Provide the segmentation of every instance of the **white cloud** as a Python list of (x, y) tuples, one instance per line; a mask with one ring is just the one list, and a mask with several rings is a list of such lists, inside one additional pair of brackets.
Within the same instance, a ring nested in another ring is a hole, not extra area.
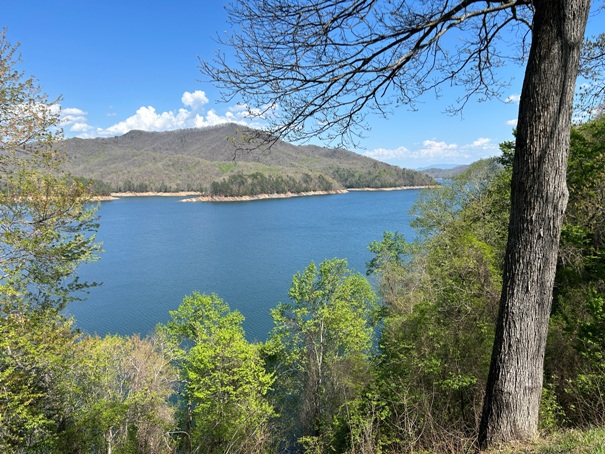
[(177, 111), (171, 111), (159, 113), (151, 106), (140, 107), (135, 114), (125, 120), (118, 123), (110, 127), (105, 130), (111, 135), (119, 135), (135, 129), (147, 131), (162, 131), (187, 127), (188, 120), (191, 116), (191, 111), (182, 108)]
[(77, 133), (85, 133), (93, 129), (91, 126), (85, 123), (73, 123), (70, 127), (70, 131)]
[[(120, 135), (132, 130), (159, 131), (211, 126), (229, 122), (252, 126), (260, 126), (258, 122), (254, 122), (250, 115), (251, 109), (244, 105), (238, 105), (227, 108), (225, 114), (219, 114), (213, 109), (205, 111), (204, 107), (210, 102), (204, 91), (198, 90), (191, 92), (185, 91), (180, 98), (183, 106), (177, 110), (158, 112), (152, 105), (142, 106), (131, 116), (106, 128), (92, 127), (87, 120), (88, 113), (78, 108), (66, 108), (62, 110), (63, 127), (67, 135), (76, 136), (84, 138), (101, 137)], [(111, 112), (110, 116), (115, 116), (115, 112)]]
[(197, 90), (192, 93), (188, 92), (183, 93), (181, 100), (184, 105), (190, 107), (195, 110), (201, 108), (210, 101), (208, 99), (204, 91)]
[(77, 108), (62, 108), (60, 116), (61, 125), (64, 129), (77, 134), (89, 132), (93, 128), (87, 124), (87, 112)]
[(472, 162), (476, 160), (496, 155), (498, 152), (498, 147), (488, 138), (479, 138), (468, 144), (461, 144), (449, 143), (432, 139), (424, 140), (421, 145), (414, 149), (409, 149), (403, 146), (393, 149), (387, 149), (381, 148), (365, 152), (364, 155), (372, 158), (410, 168), (415, 168), (422, 167), (433, 164), (441, 164), (450, 163), (463, 164)]
[(520, 95), (518, 94), (514, 94), (507, 97), (504, 102), (507, 103), (513, 103), (518, 104), (520, 100)]
[(445, 142), (440, 142), (433, 140), (425, 140), (422, 144), (423, 147), (416, 152), (416, 156), (425, 158), (429, 159), (440, 158), (445, 158), (457, 156), (459, 148), (458, 144), (448, 144)]
[(506, 124), (510, 126), (515, 127), (517, 126), (517, 119), (511, 119), (506, 122)]
[(216, 112), (213, 108), (207, 112), (205, 116), (201, 115), (196, 115), (194, 125), (194, 127), (201, 127), (214, 126), (225, 123), (236, 123), (244, 125), (250, 124), (242, 119), (243, 115), (236, 115), (231, 112), (227, 112), (222, 116), (216, 113)]
[(393, 160), (398, 158), (402, 158), (406, 157), (409, 153), (408, 149), (404, 147), (399, 147), (395, 149), (391, 149), (380, 148), (365, 152), (364, 155), (377, 160), (386, 161)]
[(492, 147), (491, 140), (487, 138), (479, 138), (466, 147), (470, 148), (487, 149), (489, 149), (493, 148)]
[(63, 108), (61, 111), (62, 116), (84, 116), (88, 113), (78, 108)]
[(264, 105), (259, 108), (252, 108), (246, 104), (238, 104), (229, 108), (229, 111), (243, 118), (263, 119), (275, 114), (278, 109), (277, 104), (268, 104)]

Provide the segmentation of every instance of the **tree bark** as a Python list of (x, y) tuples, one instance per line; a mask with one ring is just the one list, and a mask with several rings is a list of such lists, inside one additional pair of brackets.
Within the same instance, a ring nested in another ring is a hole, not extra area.
[(562, 221), (568, 198), (566, 176), (574, 93), (580, 53), (591, 0), (533, 0), (535, 9), (532, 42), (521, 95), (511, 190), (511, 209), (499, 315), (479, 434), (479, 444), (482, 449), (502, 442), (532, 438), (537, 434), (539, 406), (543, 379), (543, 365)]

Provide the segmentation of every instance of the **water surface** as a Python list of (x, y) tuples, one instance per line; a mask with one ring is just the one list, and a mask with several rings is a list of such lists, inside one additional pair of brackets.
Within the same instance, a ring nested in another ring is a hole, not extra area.
[(419, 190), (378, 192), (352, 192), (344, 194), (246, 202), (212, 203), (182, 203), (175, 197), (147, 197), (127, 198), (103, 203), (100, 209), (100, 227), (97, 237), (104, 244), (101, 259), (82, 268), (80, 274), (83, 279), (104, 282), (101, 286), (92, 289), (85, 302), (71, 303), (69, 310), (80, 329), (92, 333), (149, 334), (158, 322), (166, 322), (169, 316), (168, 311), (176, 309), (184, 296), (196, 291), (217, 294), (245, 316), (244, 328), (250, 340), (264, 340), (272, 325), (269, 310), (281, 301), (287, 301), (287, 294), (293, 274), (303, 270), (312, 260), (318, 263), (327, 258), (347, 258), (351, 268), (365, 274), (365, 263), (372, 257), (367, 247), (372, 240), (380, 240), (385, 230), (398, 231), (411, 238), (409, 209), (418, 196)]

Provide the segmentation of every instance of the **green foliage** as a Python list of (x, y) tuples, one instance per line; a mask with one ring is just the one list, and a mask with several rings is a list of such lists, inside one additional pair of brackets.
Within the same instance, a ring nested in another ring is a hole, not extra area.
[(226, 178), (220, 181), (213, 181), (210, 187), (210, 194), (216, 196), (234, 197), (245, 196), (252, 196), (266, 194), (278, 194), (299, 193), (317, 191), (330, 191), (339, 188), (334, 181), (328, 179), (322, 174), (312, 176), (306, 173), (299, 177), (295, 177), (288, 175), (269, 175), (259, 172), (249, 174), (239, 173), (233, 173)]
[(61, 310), (74, 296), (74, 292), (88, 288), (87, 284), (79, 282), (74, 273), (79, 264), (94, 259), (98, 246), (94, 243), (95, 207), (90, 205), (88, 189), (81, 181), (72, 179), (61, 170), (65, 158), (56, 150), (56, 142), (62, 137), (58, 131), (59, 111), (55, 103), (48, 101), (32, 78), (27, 79), (15, 67), (19, 62), (15, 48), (8, 43), (4, 31), (0, 36), (0, 270), (0, 315), (19, 313), (33, 309), (46, 310), (50, 309)]
[(268, 449), (269, 421), (275, 414), (266, 397), (275, 379), (265, 371), (257, 346), (246, 341), (242, 327), (243, 317), (238, 311), (231, 311), (226, 303), (215, 295), (195, 294), (185, 297), (179, 309), (170, 312), (171, 320), (164, 326), (159, 325), (158, 330), (166, 334), (177, 347), (177, 357), (183, 383), (182, 396), (186, 407), (181, 416), (181, 429), (188, 434), (182, 443), (189, 449), (209, 453), (238, 452), (247, 453), (264, 452)]
[[(515, 141), (506, 141), (501, 143), (499, 147), (502, 154), (499, 158), (499, 162), (507, 169), (512, 169), (514, 157), (515, 147)], [(516, 130), (514, 130), (513, 134), (516, 138)]]
[(368, 248), (375, 255), (366, 265), (367, 271), (367, 275), (380, 271), (384, 272), (385, 268), (389, 266), (402, 266), (405, 256), (409, 254), (409, 246), (406, 242), (404, 236), (397, 232), (387, 232), (383, 232), (383, 237), (382, 241), (372, 241)]
[(173, 427), (172, 410), (168, 400), (173, 392), (175, 373), (168, 364), (170, 358), (157, 340), (142, 340), (138, 337), (126, 338), (111, 336), (104, 339), (89, 337), (78, 339), (69, 322), (58, 316), (53, 317), (48, 314), (35, 313), (29, 316), (11, 315), (0, 319), (0, 396), (0, 449), (5, 452), (106, 452), (111, 449), (115, 452), (170, 452), (170, 438), (166, 436), (168, 429)]
[(84, 187), (89, 188), (90, 192), (93, 196), (108, 196), (112, 193), (112, 189), (110, 185), (100, 180), (96, 180), (84, 178), (76, 178), (80, 184), (80, 185)]
[(222, 163), (218, 163), (216, 164), (222, 174), (227, 174), (234, 170), (237, 166), (237, 163), (233, 162), (224, 162)]
[(113, 452), (117, 453), (148, 452), (158, 453), (171, 452), (171, 439), (167, 434), (174, 426), (172, 407), (169, 403), (176, 377), (175, 371), (168, 364), (170, 356), (158, 339), (143, 340), (137, 337), (126, 338), (115, 336), (78, 338), (68, 321), (59, 316), (52, 317), (47, 314), (36, 313), (27, 317), (10, 315), (0, 320), (0, 397), (0, 451), (5, 452)]
[(346, 188), (384, 188), (406, 186), (425, 186), (435, 183), (424, 174), (412, 170), (394, 167), (388, 168), (373, 166), (368, 168), (361, 170), (342, 167), (334, 169), (331, 176)]
[(601, 117), (572, 130), (570, 158), (568, 173), (568, 183), (570, 190), (570, 197), (566, 223), (585, 226), (591, 233), (594, 246), (601, 247), (605, 241), (605, 212), (602, 208), (605, 204), (605, 187), (602, 183), (605, 179), (605, 117)]
[(175, 391), (177, 372), (170, 364), (173, 354), (166, 342), (159, 338), (142, 339), (138, 336), (126, 337), (108, 336), (104, 338), (94, 337), (83, 337), (71, 350), (70, 367), (64, 371), (60, 381), (65, 398), (62, 416), (64, 427), (60, 435), (59, 451), (132, 453), (139, 452), (167, 453), (172, 451), (173, 444), (168, 432), (175, 427), (173, 404), (169, 402)]
[(542, 454), (601, 454), (605, 453), (605, 428), (600, 427), (581, 430), (574, 429), (568, 430), (561, 430), (535, 440), (531, 440), (524, 443), (516, 443), (509, 446), (500, 446), (496, 448), (485, 451), (485, 454), (517, 454), (521, 453)]
[(546, 384), (542, 390), (542, 394), (540, 403), (539, 416), (540, 431), (543, 433), (552, 433), (561, 427), (561, 424), (565, 417), (564, 411), (558, 400), (554, 387), (550, 384)]
[(303, 272), (294, 275), (289, 293), (291, 303), (280, 303), (272, 312), (274, 323), (266, 348), (277, 377), (275, 395), (287, 444), (297, 440), (311, 451), (326, 451), (340, 436), (334, 431), (338, 423), (348, 426), (349, 406), (357, 397), (368, 380), (377, 305), (376, 297), (369, 283), (364, 277), (348, 270), (346, 260), (335, 259), (322, 262), (318, 267), (312, 262)]
[[(501, 222), (503, 217), (507, 216), (508, 200), (510, 172), (502, 172), (502, 166), (495, 157), (473, 163), (465, 171), (437, 190), (428, 189), (423, 192), (420, 198), (411, 211), (415, 218), (411, 224), (423, 237), (429, 237), (445, 230), (453, 223), (468, 223), (478, 218), (482, 221), (482, 227), (487, 231), (493, 227), (499, 235), (502, 230)], [(481, 217), (487, 217), (488, 224)]]
[(43, 452), (56, 446), (63, 416), (63, 394), (61, 388), (63, 373), (70, 366), (68, 353), (73, 347), (75, 337), (71, 329), (71, 324), (60, 317), (40, 312), (26, 316), (18, 314), (10, 314), (0, 318), (0, 452)]
[(547, 384), (551, 387), (564, 414), (560, 419), (561, 424), (575, 426), (585, 426), (605, 423), (605, 399), (603, 393), (605, 382), (604, 342), (605, 334), (604, 300), (605, 296), (605, 231), (603, 227), (605, 220), (605, 118), (599, 117), (572, 130), (568, 173), (569, 201), (562, 233), (548, 348), (546, 353), (545, 376)]
[(65, 374), (74, 364), (70, 359), (76, 337), (69, 322), (59, 314), (67, 303), (78, 297), (74, 292), (85, 290), (90, 285), (79, 281), (75, 272), (80, 264), (94, 259), (98, 250), (93, 234), (96, 228), (95, 209), (90, 203), (88, 186), (84, 182), (70, 177), (62, 168), (64, 157), (56, 148), (61, 136), (58, 106), (43, 94), (32, 78), (27, 78), (15, 68), (20, 62), (16, 47), (7, 42), (5, 31), (0, 36), (0, 447), (3, 452), (61, 452), (59, 445), (65, 426), (67, 392)]
[[(99, 247), (95, 244), (92, 232), (96, 229), (95, 208), (87, 204), (87, 189), (78, 182), (56, 177), (50, 169), (41, 171), (22, 168), (17, 172), (5, 175), (6, 191), (0, 194), (0, 242), (3, 252), (0, 262), (0, 297), (1, 313), (21, 312), (33, 309), (62, 309), (77, 296), (76, 292), (87, 289), (90, 285), (79, 281), (74, 272), (81, 263), (94, 260)], [(25, 167), (29, 163), (19, 162)]]
[(381, 242), (375, 242), (369, 247), (376, 257), (368, 263), (368, 271), (378, 274), (380, 291), (385, 307), (384, 326), (380, 342), (381, 351), (375, 387), (360, 407), (360, 412), (372, 416), (359, 419), (359, 427), (366, 435), (358, 442), (367, 444), (369, 438), (374, 440), (374, 446), (389, 452), (415, 451), (421, 449), (444, 451), (465, 451), (474, 445), (489, 363), (501, 284), (502, 257), (506, 235), (507, 201), (510, 173), (493, 160), (477, 162), (449, 184), (426, 192), (413, 209), (417, 216), (414, 223), (422, 234), (418, 243), (408, 244), (400, 235), (386, 232)]

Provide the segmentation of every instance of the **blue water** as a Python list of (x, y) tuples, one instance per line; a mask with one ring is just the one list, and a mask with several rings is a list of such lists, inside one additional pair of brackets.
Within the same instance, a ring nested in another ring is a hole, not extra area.
[(269, 310), (288, 298), (287, 294), (293, 274), (303, 270), (312, 260), (318, 263), (327, 258), (347, 258), (351, 268), (365, 274), (365, 263), (372, 257), (367, 247), (372, 240), (380, 240), (385, 230), (397, 231), (411, 237), (409, 209), (418, 196), (418, 190), (384, 192), (352, 192), (345, 194), (235, 203), (182, 203), (175, 197), (148, 197), (128, 198), (102, 203), (100, 210), (100, 228), (96, 238), (104, 243), (101, 259), (80, 269), (81, 279), (103, 282), (101, 286), (91, 289), (86, 301), (72, 303), (67, 311), (76, 318), (76, 326), (88, 333), (149, 334), (158, 322), (166, 322), (169, 317), (168, 311), (176, 309), (184, 296), (196, 291), (217, 294), (245, 316), (244, 328), (249, 340), (264, 340), (272, 326)]

